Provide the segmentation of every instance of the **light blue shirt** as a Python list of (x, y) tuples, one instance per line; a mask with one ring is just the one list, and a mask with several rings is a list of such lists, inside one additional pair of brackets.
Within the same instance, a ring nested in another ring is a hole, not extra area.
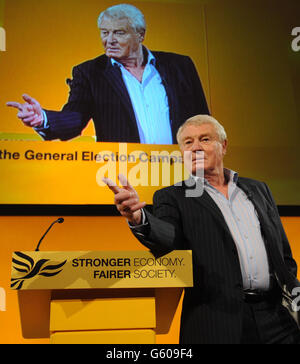
[(270, 285), (270, 279), (269, 264), (266, 250), (261, 231), (260, 224), (257, 214), (252, 202), (248, 198), (244, 191), (238, 187), (236, 183), (239, 175), (235, 172), (224, 168), (224, 173), (228, 179), (228, 199), (220, 192), (211, 185), (204, 178), (204, 188), (218, 206), (222, 213), (234, 240), (238, 252), (243, 280), (243, 285), (244, 289), (256, 290), (260, 290), (264, 291), (269, 289)]
[(34, 127), (34, 129), (38, 134), (44, 138), (45, 138), (46, 134), (45, 134), (44, 130), (49, 128), (47, 116), (45, 111), (43, 109), (42, 111), (43, 115), (43, 119), (44, 121), (42, 125), (43, 126), (38, 127)]
[(151, 52), (147, 49), (148, 55), (148, 60), (144, 70), (142, 82), (139, 82), (122, 64), (111, 58), (112, 65), (117, 64), (120, 68), (124, 82), (128, 91), (134, 111), (141, 143), (146, 144), (172, 144), (172, 134), (170, 122), (169, 111), (168, 98), (159, 73), (155, 67), (155, 58)]

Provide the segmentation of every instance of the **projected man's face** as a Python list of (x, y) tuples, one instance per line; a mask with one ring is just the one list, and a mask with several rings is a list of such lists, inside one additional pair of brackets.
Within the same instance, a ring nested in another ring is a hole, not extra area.
[(144, 40), (144, 36), (134, 31), (130, 25), (127, 19), (115, 19), (108, 17), (104, 17), (100, 25), (100, 32), (103, 45), (107, 56), (115, 59), (118, 61), (125, 61), (136, 57), (139, 53), (141, 44)]

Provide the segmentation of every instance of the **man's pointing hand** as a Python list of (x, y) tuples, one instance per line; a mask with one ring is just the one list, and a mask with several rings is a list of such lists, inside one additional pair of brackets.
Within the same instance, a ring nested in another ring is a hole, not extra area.
[(115, 193), (114, 202), (118, 210), (122, 216), (126, 217), (129, 222), (133, 225), (138, 225), (142, 223), (142, 214), (141, 209), (147, 204), (144, 202), (140, 202), (139, 197), (135, 189), (131, 186), (126, 177), (121, 174), (118, 177), (122, 185), (122, 188), (118, 186), (111, 180), (107, 178), (102, 179), (105, 184)]

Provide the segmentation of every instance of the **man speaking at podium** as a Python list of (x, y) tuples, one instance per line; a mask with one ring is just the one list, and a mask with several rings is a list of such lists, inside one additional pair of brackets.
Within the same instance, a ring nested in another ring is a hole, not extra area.
[(147, 144), (171, 144), (176, 143), (176, 133), (178, 128), (186, 118), (199, 113), (209, 113), (205, 97), (200, 80), (194, 65), (189, 57), (167, 52), (152, 52), (143, 46), (146, 29), (144, 17), (140, 10), (129, 4), (120, 4), (109, 8), (100, 14), (98, 24), (105, 54), (81, 64), (73, 68), (73, 80), (68, 80), (70, 87), (70, 93), (68, 101), (61, 111), (55, 111), (43, 110), (39, 102), (28, 95), (23, 95), (25, 103), (10, 102), (6, 105), (19, 109), (18, 116), (26, 126), (32, 127), (46, 140), (60, 139), (67, 140), (78, 136), (92, 118), (96, 131), (97, 141), (110, 142), (133, 142)]
[[(300, 332), (298, 326), (288, 311), (281, 303), (283, 290), (290, 293), (299, 283), (296, 278), (297, 268), (274, 201), (266, 184), (252, 179), (239, 177), (234, 171), (224, 168), (223, 160), (227, 147), (227, 137), (224, 128), (213, 118), (207, 115), (198, 115), (187, 120), (178, 131), (177, 137), (180, 148), (184, 155), (185, 165), (191, 173), (190, 179), (181, 184), (161, 189), (154, 194), (153, 203), (153, 215), (144, 209), (145, 203), (140, 202), (137, 193), (129, 184), (124, 176), (119, 176), (123, 189), (107, 179), (103, 179), (115, 194), (115, 204), (122, 215), (127, 218), (136, 237), (157, 256), (175, 249), (191, 249), (193, 253), (194, 287), (185, 289), (181, 320), (180, 343), (185, 344), (201, 343), (220, 344), (237, 344), (241, 343), (258, 344), (300, 344)], [(191, 180), (195, 182), (203, 193), (191, 197)], [(203, 178), (197, 176), (202, 169)]]

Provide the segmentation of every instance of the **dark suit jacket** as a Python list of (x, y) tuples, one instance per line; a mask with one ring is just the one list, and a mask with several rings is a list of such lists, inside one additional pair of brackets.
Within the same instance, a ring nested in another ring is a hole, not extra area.
[[(56, 139), (67, 140), (78, 136), (92, 117), (94, 123), (97, 137), (97, 141), (116, 142), (140, 142), (137, 125), (133, 108), (119, 68), (112, 66), (110, 59), (105, 54), (95, 59), (90, 60), (73, 68), (73, 79), (70, 83), (71, 88), (68, 102), (61, 112), (46, 111), (49, 124), (49, 129), (44, 130), (46, 140)], [(156, 67), (160, 74), (168, 96), (173, 142), (176, 143), (176, 133), (180, 125), (188, 118), (197, 114), (208, 114), (209, 112), (201, 83), (194, 65), (189, 57), (166, 52), (152, 52), (156, 59)]]
[[(201, 197), (185, 197), (186, 185), (168, 187), (158, 191), (154, 194), (153, 213), (145, 212), (149, 223), (144, 237), (135, 233), (136, 237), (156, 255), (161, 255), (168, 251), (175, 249), (191, 249), (193, 253), (194, 287), (185, 289), (185, 293), (182, 312), (180, 341), (185, 344), (200, 343), (240, 343), (242, 323), (243, 292), (242, 277), (236, 245), (220, 210), (208, 193), (204, 192)], [(271, 270), (276, 277), (280, 286), (286, 286), (290, 291), (300, 283), (295, 279), (297, 267), (293, 259), (288, 241), (282, 226), (274, 201), (268, 188), (264, 183), (245, 178), (238, 178), (238, 185), (247, 195), (254, 205), (258, 215), (270, 263)]]

